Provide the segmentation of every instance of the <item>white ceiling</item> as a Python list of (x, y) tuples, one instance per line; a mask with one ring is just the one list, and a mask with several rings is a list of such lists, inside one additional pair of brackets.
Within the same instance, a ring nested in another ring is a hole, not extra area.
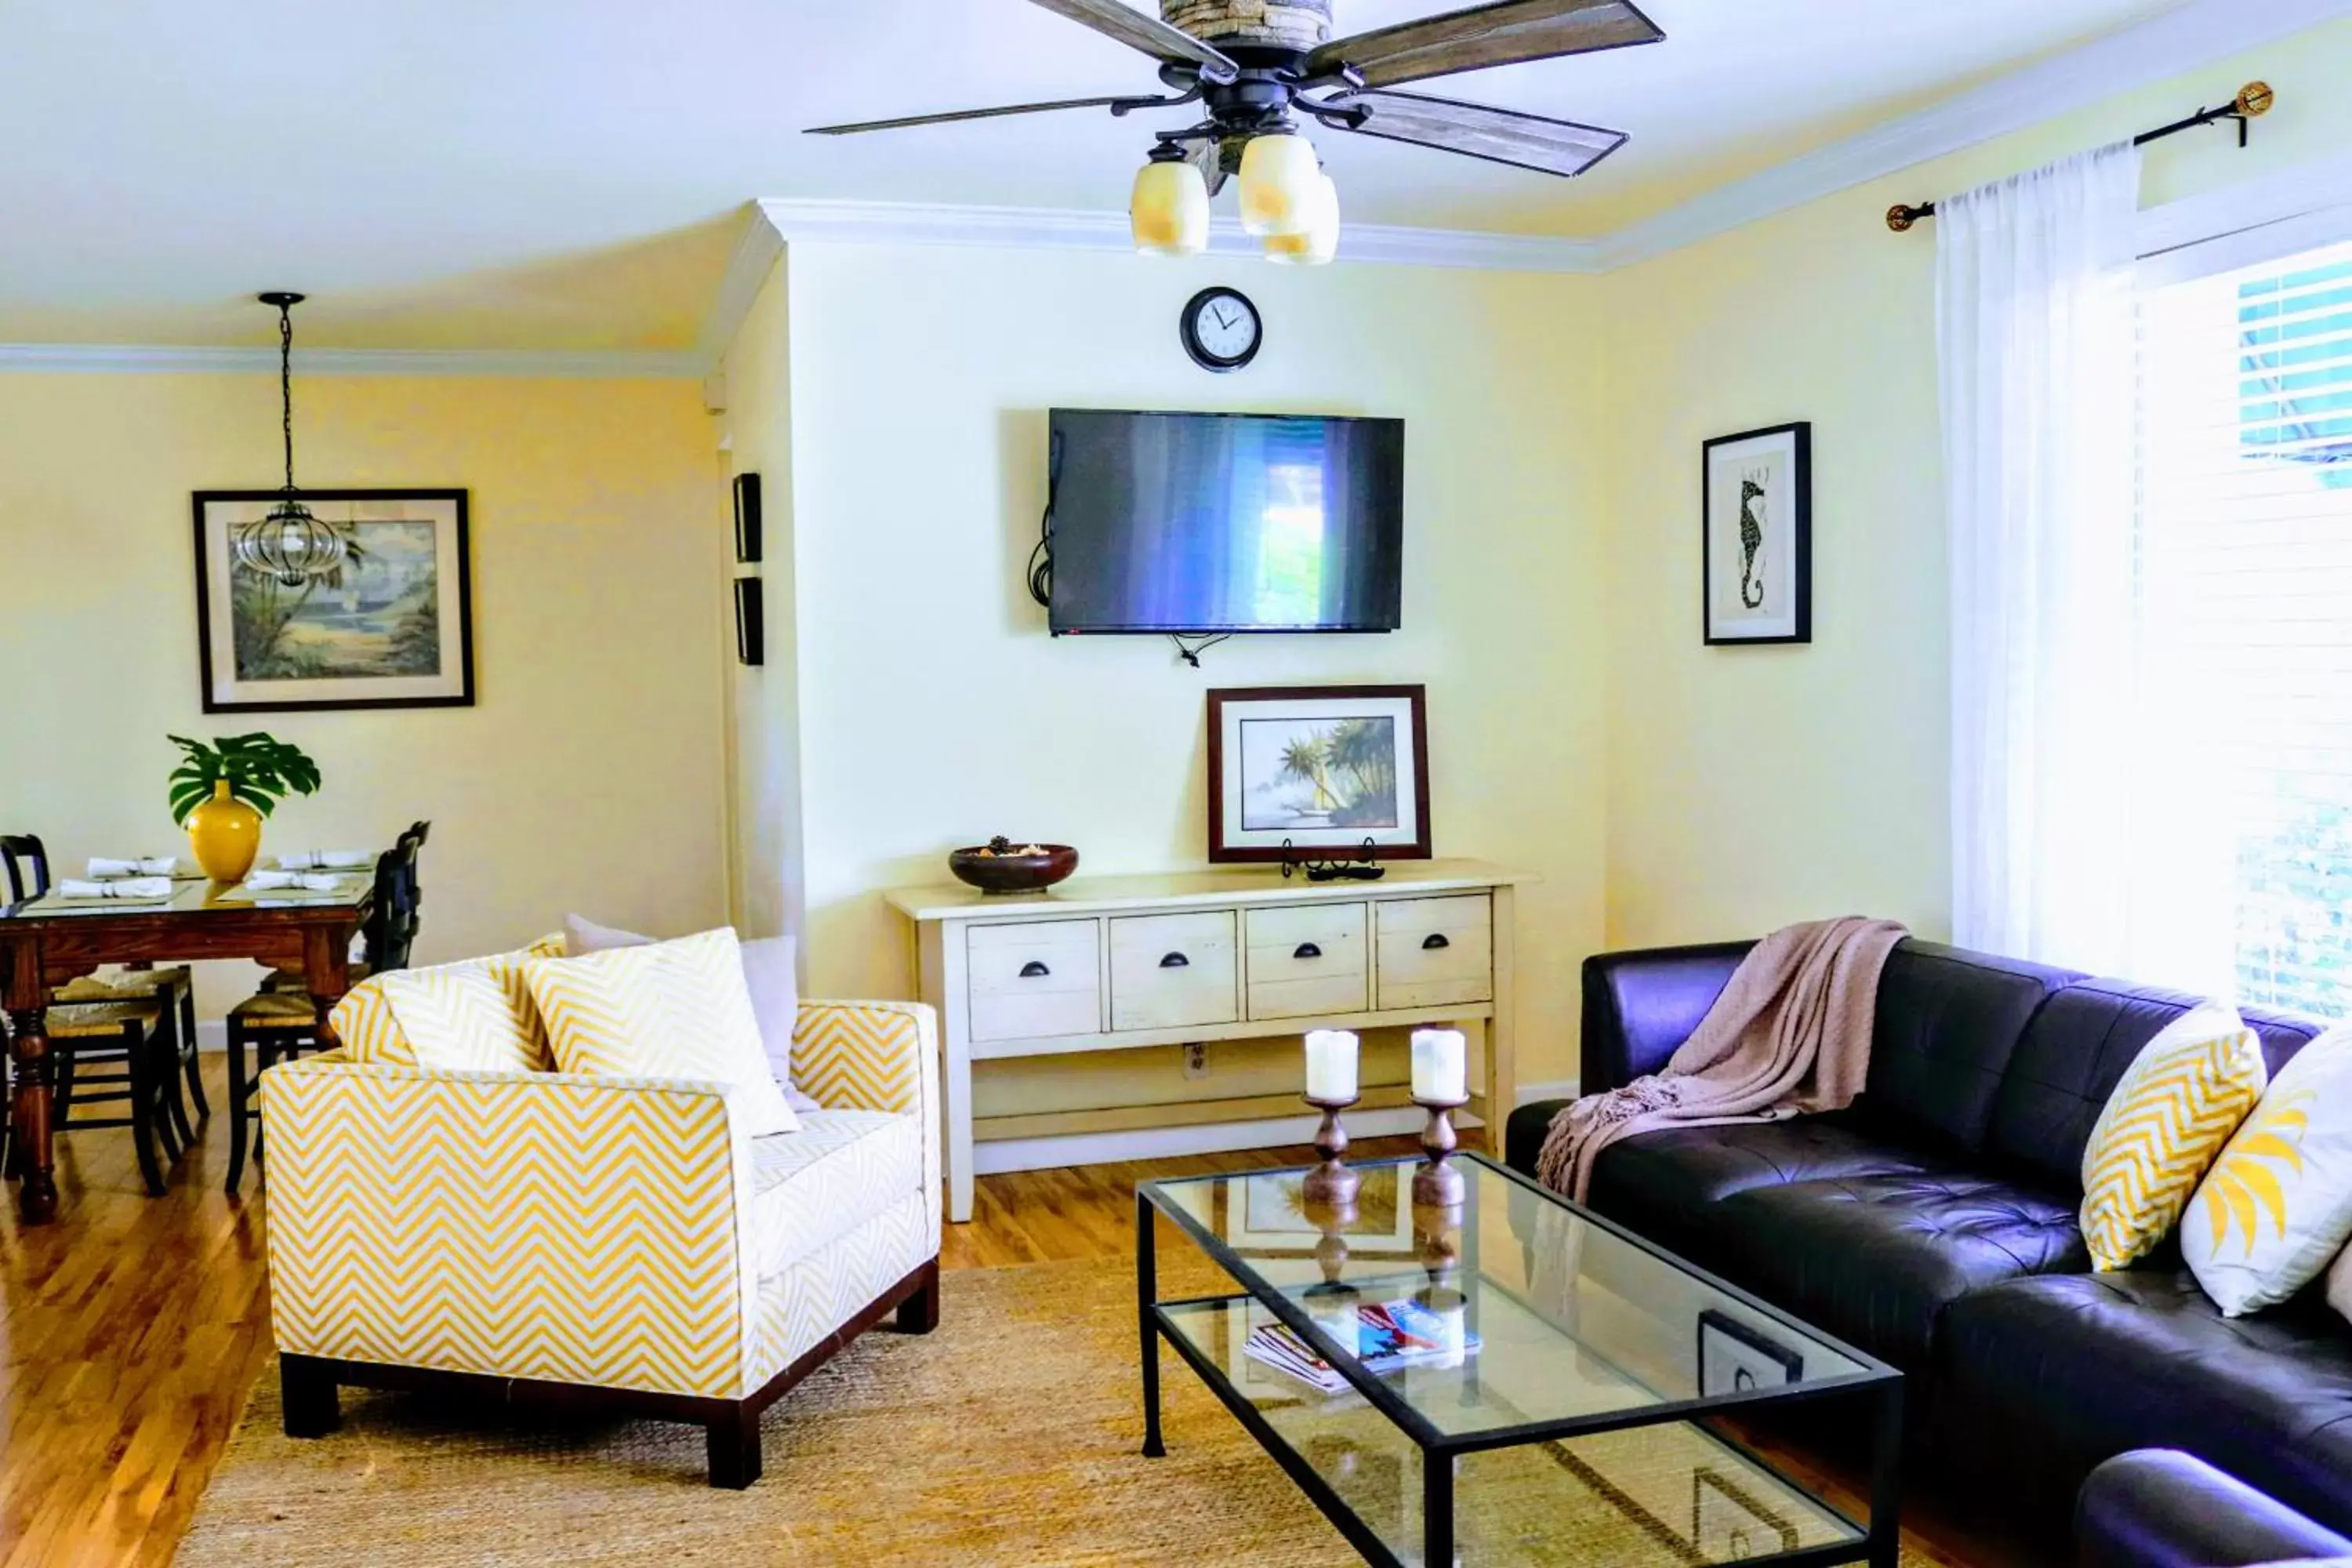
[[(350, 347), (680, 349), (691, 346), (751, 197), (837, 197), (1117, 210), (1150, 138), (1146, 125), (1085, 111), (830, 141), (798, 134), (811, 123), (1154, 88), (1150, 61), (1022, 0), (128, 0), (77, 5), (22, 0), (0, 8), (0, 342), (227, 343), (268, 341), (272, 323), (248, 296), (270, 286), (308, 289), (303, 342)], [(1421, 84), (1421, 88), (1628, 130), (1631, 145), (1575, 183), (1336, 132), (1318, 137), (1352, 219), (1400, 226), (1593, 235), (2042, 56), (2176, 7), (2171, 0), (1643, 0), (1665, 44)], [(1342, 32), (1446, 9), (1450, 0), (1337, 0)]]

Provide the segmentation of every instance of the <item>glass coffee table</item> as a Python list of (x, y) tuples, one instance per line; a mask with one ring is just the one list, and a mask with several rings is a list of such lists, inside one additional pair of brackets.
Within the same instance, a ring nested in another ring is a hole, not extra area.
[[(1161, 1456), (1158, 1343), (1164, 1338), (1368, 1562), (1391, 1568), (1533, 1568), (1537, 1564), (1853, 1563), (1895, 1568), (1902, 1424), (1902, 1374), (1482, 1156), (1457, 1155), (1459, 1204), (1413, 1199), (1418, 1159), (1355, 1164), (1352, 1195), (1298, 1169), (1148, 1182), (1138, 1186), (1138, 1283), (1147, 1456)], [(1858, 1524), (1726, 1433), (1714, 1416), (1758, 1417), (1801, 1401), (1867, 1432), (1874, 1451), (1870, 1519)], [(1156, 1215), (1173, 1223), (1202, 1256), (1171, 1256), (1168, 1272), (1200, 1276), (1211, 1290), (1161, 1300)], [(1401, 1349), (1402, 1364), (1385, 1364), (1373, 1352)]]

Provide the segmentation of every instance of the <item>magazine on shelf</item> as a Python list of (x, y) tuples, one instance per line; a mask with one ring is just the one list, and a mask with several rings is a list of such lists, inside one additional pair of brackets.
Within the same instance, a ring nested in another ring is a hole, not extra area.
[[(1368, 1303), (1358, 1306), (1356, 1357), (1366, 1371), (1381, 1376), (1402, 1367), (1475, 1354), (1481, 1345), (1478, 1334), (1465, 1331), (1458, 1352), (1448, 1344), (1449, 1333), (1444, 1316), (1413, 1300), (1402, 1300), (1382, 1303)], [(1349, 1381), (1285, 1323), (1271, 1321), (1253, 1328), (1244, 1347), (1250, 1357), (1288, 1373), (1328, 1394), (1348, 1390)]]

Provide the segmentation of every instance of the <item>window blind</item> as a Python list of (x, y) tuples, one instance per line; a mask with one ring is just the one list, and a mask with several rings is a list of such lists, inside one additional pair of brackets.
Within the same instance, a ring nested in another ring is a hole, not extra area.
[(2229, 955), (2227, 965), (2195, 965), (2200, 982), (2232, 988), (2242, 1002), (2335, 1016), (2352, 1014), (2352, 244), (2338, 244), (2254, 266), (2147, 288), (2142, 296), (2137, 552), (2141, 730), (2154, 740), (2141, 765), (2160, 779), (2137, 828), (2145, 889), (2134, 906), (2168, 927), (2154, 950)]

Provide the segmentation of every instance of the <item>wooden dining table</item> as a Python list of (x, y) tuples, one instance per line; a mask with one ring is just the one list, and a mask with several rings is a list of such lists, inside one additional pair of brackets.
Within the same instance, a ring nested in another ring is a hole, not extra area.
[(348, 894), (252, 893), (238, 886), (199, 881), (179, 883), (169, 901), (114, 906), (63, 902), (53, 894), (0, 907), (0, 1004), (12, 1024), (15, 1078), (7, 1174), (21, 1181), (20, 1211), (25, 1222), (40, 1225), (56, 1217), (58, 1198), (53, 1173), (51, 1106), (55, 1070), (44, 1020), (52, 990), (107, 964), (150, 965), (203, 960), (247, 959), (300, 976), (317, 1008), (321, 1045), (334, 1044), (326, 1015), (349, 988), (349, 952), (373, 901), (372, 878), (358, 872)]

